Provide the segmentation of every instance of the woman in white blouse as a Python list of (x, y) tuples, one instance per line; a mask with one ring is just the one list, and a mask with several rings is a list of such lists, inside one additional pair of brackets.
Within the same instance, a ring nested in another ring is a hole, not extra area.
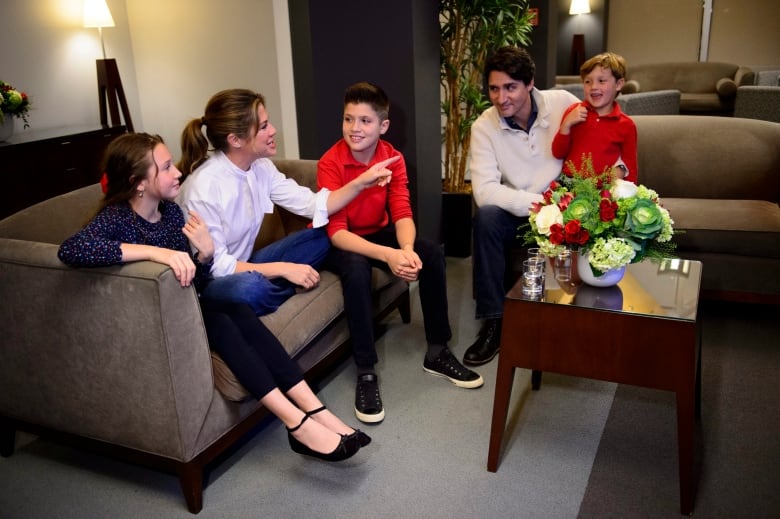
[[(214, 261), (211, 273), (214, 278), (203, 291), (203, 296), (215, 300), (248, 303), (259, 316), (273, 312), (300, 287), (307, 290), (318, 285), (320, 277), (316, 268), (324, 259), (330, 245), (323, 227), (328, 221), (328, 216), (344, 207), (364, 188), (389, 181), (391, 173), (384, 162), (376, 164), (351, 182), (333, 192), (323, 189), (316, 193), (283, 175), (269, 158), (276, 154), (275, 129), (268, 119), (263, 96), (250, 90), (232, 89), (219, 92), (208, 101), (204, 116), (190, 121), (182, 132), (182, 157), (178, 166), (186, 177), (176, 201), (186, 209), (198, 212), (206, 223), (215, 245)], [(252, 249), (265, 214), (272, 212), (274, 203), (293, 213), (312, 218), (312, 228), (294, 233), (258, 251)]]

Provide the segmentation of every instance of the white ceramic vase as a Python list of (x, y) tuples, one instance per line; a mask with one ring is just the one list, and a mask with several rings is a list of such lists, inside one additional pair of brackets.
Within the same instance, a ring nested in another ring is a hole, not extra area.
[(625, 273), (626, 267), (624, 266), (618, 269), (609, 270), (600, 276), (595, 276), (592, 271), (588, 260), (589, 256), (588, 252), (581, 253), (577, 255), (577, 269), (580, 279), (585, 283), (591, 286), (598, 287), (608, 287), (616, 285), (623, 277)]
[(3, 121), (0, 125), (0, 142), (4, 142), (11, 138), (14, 132), (14, 116), (10, 114), (4, 114)]

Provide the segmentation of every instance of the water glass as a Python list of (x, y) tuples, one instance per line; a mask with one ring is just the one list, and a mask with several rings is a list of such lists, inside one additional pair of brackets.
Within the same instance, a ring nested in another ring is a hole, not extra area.
[(532, 298), (540, 298), (544, 291), (544, 275), (545, 271), (544, 256), (523, 261), (522, 284), (522, 291), (523, 295)]
[(565, 249), (553, 258), (553, 268), (555, 279), (560, 282), (571, 282), (572, 256), (572, 251), (569, 249)]

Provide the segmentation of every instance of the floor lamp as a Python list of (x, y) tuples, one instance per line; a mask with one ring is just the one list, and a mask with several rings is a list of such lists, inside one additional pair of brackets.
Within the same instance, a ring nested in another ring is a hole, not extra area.
[[(580, 67), (585, 60), (585, 34), (573, 34), (570, 62), (571, 73), (578, 76)], [(589, 0), (572, 0), (570, 6), (569, 15), (576, 15), (587, 14), (591, 12), (589, 2)]]
[(120, 105), (127, 129), (131, 133), (134, 130), (119, 72), (115, 59), (107, 59), (106, 55), (102, 28), (107, 27), (114, 27), (115, 25), (109, 9), (104, 0), (84, 0), (84, 28), (91, 28), (97, 27), (100, 35), (103, 58), (96, 60), (99, 99), (100, 105), (100, 122), (103, 127), (108, 127), (108, 113), (110, 112), (112, 126), (121, 126), (119, 111)]

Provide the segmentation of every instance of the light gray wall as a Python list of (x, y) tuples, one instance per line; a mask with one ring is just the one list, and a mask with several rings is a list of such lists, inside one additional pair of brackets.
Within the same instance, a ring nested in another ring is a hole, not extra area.
[[(296, 158), (298, 151), (286, 0), (107, 0), (117, 27), (103, 30), (108, 57), (116, 57), (136, 130), (161, 133), (177, 157), (180, 130), (189, 118), (200, 116), (209, 96), (223, 88), (241, 86), (257, 90), (266, 95), (270, 116), (279, 133), (279, 155)], [(82, 0), (4, 0), (0, 18), (0, 78), (32, 96), (31, 130), (99, 124), (95, 59), (102, 57), (97, 30), (82, 28)], [(701, 10), (701, 0), (610, 0), (608, 5), (608, 48), (625, 56), (630, 64), (698, 59)], [(733, 62), (759, 68), (780, 68), (780, 40), (777, 36), (780, 3), (773, 0), (714, 0), (709, 60)]]
[[(260, 91), (265, 95), (271, 120), (278, 130), (279, 156), (298, 157), (286, 0), (107, 0), (117, 27), (103, 29), (107, 56), (116, 59), (135, 129), (162, 134), (175, 157), (179, 156), (179, 135), (188, 119), (201, 116), (209, 96), (224, 88), (243, 87)], [(31, 95), (30, 131), (69, 126), (99, 125), (99, 107), (95, 66), (95, 59), (102, 57), (97, 29), (82, 28), (82, 0), (4, 0), (0, 25), (0, 78)]]
[[(609, 18), (608, 25), (607, 48), (624, 56), (630, 65), (663, 62), (698, 61), (701, 34), (702, 0), (611, 0), (608, 5)], [(713, 0), (712, 22), (707, 61), (729, 62), (756, 68), (777, 68), (780, 64), (780, 39), (778, 35), (778, 21), (780, 17), (780, 3), (775, 0)]]

